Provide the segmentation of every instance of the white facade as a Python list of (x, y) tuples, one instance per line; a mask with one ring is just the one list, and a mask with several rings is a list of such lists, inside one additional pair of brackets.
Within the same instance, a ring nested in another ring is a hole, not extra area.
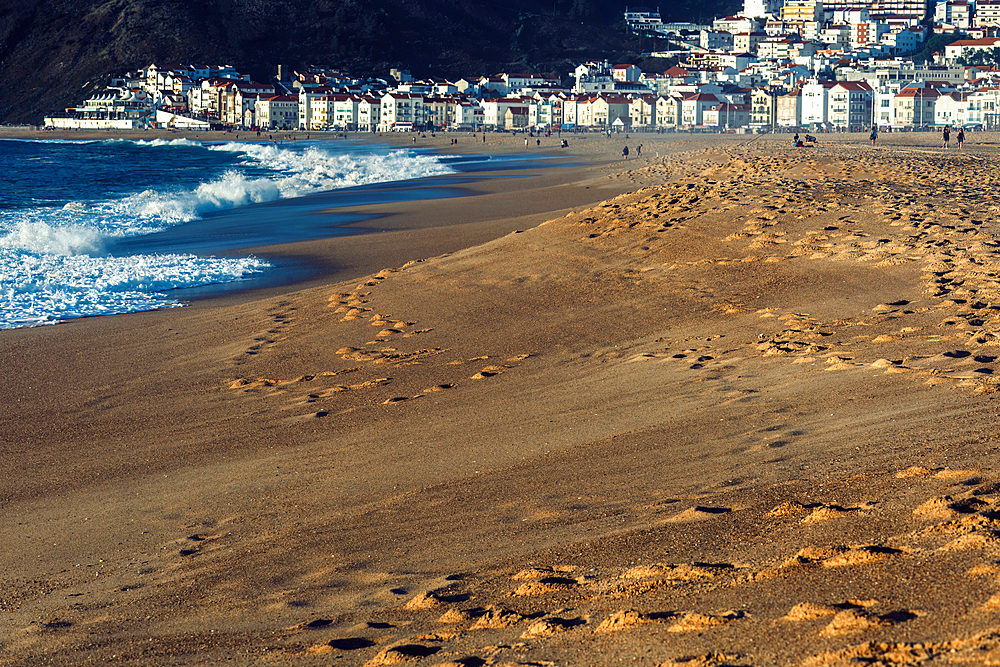
[(764, 18), (777, 15), (779, 13), (781, 5), (781, 0), (744, 0), (743, 15), (752, 18)]
[(140, 121), (129, 119), (89, 119), (54, 117), (46, 117), (44, 120), (44, 126), (59, 129), (94, 130), (133, 130), (142, 128)]
[(579, 65), (574, 71), (575, 83), (572, 91), (578, 94), (608, 92), (615, 90), (615, 81), (612, 75), (610, 64), (605, 62), (603, 63), (587, 63)]
[(935, 125), (940, 126), (948, 125), (954, 127), (960, 127), (966, 125), (968, 121), (969, 102), (967, 96), (957, 93), (943, 95), (936, 101), (935, 108)]
[(828, 101), (829, 105), (828, 116), (830, 123), (839, 128), (857, 130), (873, 125), (873, 107), (874, 97), (872, 89), (865, 82), (839, 82), (828, 91)]
[(532, 101), (522, 98), (501, 98), (503, 99), (485, 100), (481, 103), (484, 111), (483, 124), (488, 127), (499, 128), (504, 127), (507, 110), (511, 108), (522, 108), (527, 109)]
[(828, 86), (814, 80), (802, 86), (802, 124), (825, 123), (828, 121)]
[(159, 127), (181, 129), (187, 129), (205, 131), (210, 130), (210, 125), (208, 121), (188, 117), (158, 110), (156, 113), (156, 122)]
[(457, 105), (455, 111), (455, 119), (456, 125), (460, 128), (468, 130), (477, 130), (482, 128), (484, 124), (484, 109), (479, 105), (468, 102), (464, 102)]
[(423, 102), (423, 96), (410, 93), (387, 93), (381, 97), (379, 130), (390, 131), (397, 127), (415, 127), (423, 125), (424, 121)]
[(981, 0), (975, 4), (974, 25), (978, 27), (985, 26), (1000, 26), (1000, 0)]
[(968, 98), (967, 113), (967, 124), (981, 124), (986, 126), (995, 127), (1000, 116), (1000, 88), (990, 87), (971, 93)]
[(960, 29), (969, 29), (972, 25), (972, 5), (966, 0), (946, 0), (935, 5), (935, 20), (942, 23), (948, 24)]
[(377, 130), (380, 121), (381, 113), (381, 99), (365, 96), (358, 100), (358, 109), (357, 130), (369, 132)]

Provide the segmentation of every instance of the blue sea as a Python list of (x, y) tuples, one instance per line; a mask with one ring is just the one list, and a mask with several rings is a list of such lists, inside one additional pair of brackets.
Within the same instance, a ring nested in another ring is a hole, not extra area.
[[(178, 295), (206, 285), (238, 286), (275, 269), (270, 261), (227, 250), (305, 238), (300, 230), (291, 230), (285, 239), (282, 227), (289, 205), (315, 199), (317, 194), (455, 173), (457, 161), (423, 153), (347, 142), (205, 143), (183, 139), (171, 141), (0, 140), (0, 165), (6, 178), (0, 181), (0, 329), (36, 326), (86, 316), (132, 312), (184, 305)], [(285, 214), (240, 216), (262, 207), (285, 208)], [(330, 229), (315, 229), (308, 236), (330, 236)]]

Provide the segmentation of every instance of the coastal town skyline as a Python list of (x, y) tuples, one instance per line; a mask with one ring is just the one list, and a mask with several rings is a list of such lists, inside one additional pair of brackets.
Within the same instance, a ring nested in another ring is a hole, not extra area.
[[(271, 80), (258, 83), (232, 65), (156, 64), (110, 78), (108, 87), (74, 107), (45, 117), (46, 127), (79, 129), (206, 128), (219, 127), (286, 131), (531, 130), (671, 131), (676, 130), (756, 131), (806, 127), (835, 130), (904, 129), (945, 126), (995, 127), (999, 120), (1000, 3), (949, 0), (930, 7), (923, 1), (850, 5), (804, 0), (771, 1), (746, 0), (743, 13), (716, 18), (711, 25), (664, 23), (655, 9), (629, 8), (623, 16), (634, 33), (654, 37), (667, 50), (651, 52), (645, 63), (661, 58), (666, 66), (658, 72), (632, 64), (597, 60), (582, 63), (565, 75), (507, 72), (451, 80), (442, 78), (415, 79), (408, 70), (392, 69), (386, 78), (359, 79), (339, 70), (317, 67), (294, 70), (280, 65)], [(936, 45), (923, 62), (916, 54)]]

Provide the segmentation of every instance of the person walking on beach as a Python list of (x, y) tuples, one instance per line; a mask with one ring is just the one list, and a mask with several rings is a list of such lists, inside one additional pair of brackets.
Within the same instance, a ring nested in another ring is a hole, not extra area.
[(629, 149), (626, 145), (623, 149), (622, 153), (623, 159), (627, 160), (629, 155)]
[(642, 146), (641, 142), (637, 147), (636, 154), (637, 158), (641, 157)]
[(965, 135), (964, 128), (960, 128), (956, 136), (958, 148), (962, 149), (964, 145)]
[(871, 129), (870, 137), (871, 145), (875, 146), (877, 138), (877, 127), (873, 125)]
[(950, 128), (947, 124), (943, 129), (942, 134), (943, 146), (944, 150), (949, 148), (950, 136)]

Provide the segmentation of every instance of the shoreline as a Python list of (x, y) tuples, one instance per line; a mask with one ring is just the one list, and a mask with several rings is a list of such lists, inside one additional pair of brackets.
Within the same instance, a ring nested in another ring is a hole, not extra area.
[(196, 661), (306, 665), (479, 664), (805, 665), (830, 667), (910, 655), (977, 660), (997, 654), (995, 518), (1000, 480), (992, 436), (1000, 373), (1000, 256), (990, 200), (1000, 148), (985, 141), (963, 153), (935, 151), (936, 137), (908, 137), (872, 150), (858, 134), (799, 151), (774, 138), (676, 137), (644, 142), (643, 159), (620, 160), (618, 142), (581, 140), (575, 166), (473, 183), (478, 196), (358, 207), (377, 217), (381, 232), (270, 247), (329, 262), (330, 278), (272, 291), (199, 300), (188, 308), (77, 320), (57, 326), (0, 332), (0, 365), (8, 381), (0, 418), (4, 544), (6, 634), (0, 647), (0, 665), (87, 664), (165, 665)]
[[(166, 293), (169, 299), (176, 294), (187, 306), (203, 300), (252, 298), (321, 284), (325, 282), (356, 278), (396, 263), (403, 263), (413, 258), (397, 249), (417, 243), (429, 257), (453, 251), (514, 231), (504, 218), (517, 217), (521, 226), (540, 223), (556, 212), (547, 210), (532, 211), (534, 205), (518, 206), (517, 215), (496, 217), (481, 209), (486, 205), (450, 205), (445, 225), (438, 224), (443, 216), (423, 214), (425, 199), (410, 201), (325, 206), (315, 205), (314, 216), (326, 213), (357, 219), (334, 225), (339, 232), (324, 238), (229, 248), (207, 255), (232, 256), (249, 254), (299, 264), (292, 272), (302, 277), (262, 279), (263, 285), (246, 287), (231, 283), (195, 288), (182, 288)], [(308, 205), (308, 199), (332, 198), (369, 189), (451, 188), (464, 194), (447, 196), (461, 199), (490, 194), (490, 206), (507, 208), (506, 202), (496, 202), (506, 193), (521, 191), (520, 185), (544, 175), (540, 185), (532, 185), (527, 191), (541, 199), (558, 200), (543, 205), (563, 212), (598, 200), (586, 194), (567, 194), (565, 187), (601, 164), (585, 158), (581, 164), (574, 164), (574, 155), (558, 147), (556, 137), (540, 150), (533, 146), (526, 152), (516, 136), (502, 133), (489, 135), (488, 143), (472, 142), (468, 133), (442, 133), (420, 137), (415, 144), (391, 133), (350, 133), (345, 141), (433, 152), (439, 156), (499, 154), (506, 158), (491, 169), (487, 164), (467, 172), (460, 169), (453, 175), (355, 187), (222, 212), (223, 216), (244, 210), (265, 211), (268, 206), (294, 204)], [(150, 131), (0, 131), (0, 139), (79, 140), (187, 140), (207, 142), (243, 141), (267, 143), (253, 136), (248, 139), (238, 132)], [(345, 142), (339, 132), (294, 133), (298, 140)], [(516, 163), (516, 156), (543, 156), (537, 168)], [(382, 235), (379, 244), (363, 241), (343, 241), (351, 236)], [(447, 240), (444, 226), (458, 226), (456, 240)], [(341, 241), (358, 247), (340, 251), (335, 246)], [(211, 220), (195, 221), (210, 231)], [(451, 145), (452, 139), (464, 139), (460, 145)], [(448, 179), (461, 181), (440, 184)], [(312, 243), (323, 246), (319, 252)]]

